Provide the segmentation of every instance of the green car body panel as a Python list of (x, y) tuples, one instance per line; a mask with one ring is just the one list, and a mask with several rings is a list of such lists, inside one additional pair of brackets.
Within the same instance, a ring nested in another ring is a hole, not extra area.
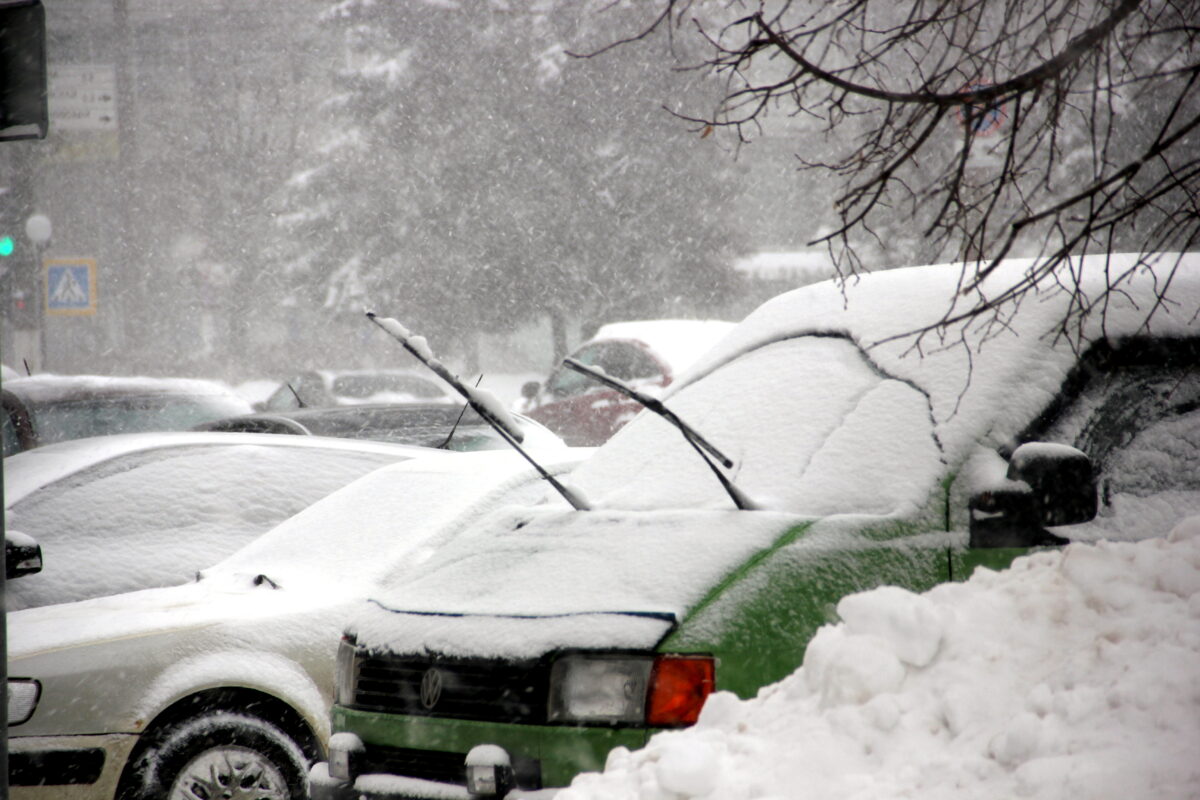
[[(707, 654), (717, 658), (717, 690), (730, 691), (743, 698), (753, 697), (759, 689), (788, 675), (801, 664), (806, 645), (821, 626), (837, 622), (836, 607), (841, 597), (883, 585), (896, 585), (918, 593), (948, 580), (966, 578), (977, 565), (1000, 570), (1026, 549), (968, 550), (965, 536), (910, 522), (864, 525), (861, 519), (807, 521), (786, 530), (770, 548), (762, 550), (730, 573), (658, 644), (657, 653)], [(338, 705), (333, 710), (333, 729), (354, 733), (368, 745), (461, 754), (482, 743), (498, 745), (516, 757), (538, 761), (544, 786), (566, 786), (577, 773), (602, 769), (610, 751), (617, 747), (637, 749), (657, 732), (656, 728), (483, 722), (365, 711)], [(941, 521), (939, 512), (922, 515), (923, 519)], [(846, 529), (853, 529), (856, 535), (847, 539)], [(941, 497), (930, 508), (941, 509)]]

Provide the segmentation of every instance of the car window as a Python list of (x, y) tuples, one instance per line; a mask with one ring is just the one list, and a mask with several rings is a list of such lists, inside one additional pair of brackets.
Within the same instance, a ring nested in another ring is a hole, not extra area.
[(389, 374), (358, 374), (340, 376), (333, 381), (333, 394), (339, 397), (358, 399), (364, 399), (383, 393), (390, 393), (408, 395), (419, 398), (440, 397), (444, 393), (434, 384), (417, 376)]
[[(583, 347), (572, 354), (572, 358), (586, 365), (600, 367), (609, 375), (625, 382), (662, 378), (662, 369), (650, 356), (637, 346), (624, 342), (597, 342)], [(550, 393), (561, 396), (577, 394), (600, 386), (596, 381), (572, 370), (561, 368), (554, 372), (547, 382), (547, 388)]]
[[(925, 503), (944, 469), (927, 396), (907, 383), (882, 374), (854, 343), (842, 338), (808, 336), (771, 343), (739, 357), (670, 395), (664, 403), (736, 463), (728, 474), (743, 491), (769, 508), (816, 515), (840, 513), (889, 513)], [(678, 431), (656, 415), (642, 414), (620, 431), (574, 472), (571, 479), (587, 497), (607, 506), (630, 508), (687, 508), (711, 505), (728, 506), (730, 502), (702, 459)]]
[(1136, 365), (1121, 365), (1096, 374), (1047, 431), (1043, 440), (1071, 444), (1086, 453), (1097, 467), (1101, 503), (1095, 521), (1063, 530), (1071, 539), (1138, 539), (1160, 535), (1185, 517), (1200, 512), (1200, 368)]
[(8, 525), (34, 537), (43, 548), (44, 571), (8, 585), (8, 610), (15, 610), (180, 583), (193, 579), (196, 572), (224, 558), (320, 498), (384, 464), (402, 460), (404, 456), (317, 448), (274, 447), (265, 445), (194, 445), (145, 451), (114, 458), (50, 484), (12, 505)]
[(328, 400), (324, 386), (319, 376), (311, 374), (301, 374), (293, 377), (285, 381), (268, 399), (265, 404), (265, 410), (289, 410), (301, 407), (301, 402), (306, 406), (322, 406), (327, 404)]
[(2, 455), (6, 457), (20, 451), (20, 442), (15, 424), (12, 418), (5, 409), (0, 415), (0, 441), (2, 441)]
[(185, 430), (201, 423), (245, 412), (247, 407), (236, 399), (217, 396), (158, 395), (91, 397), (75, 400), (41, 404), (31, 408), (38, 444), (42, 445), (86, 437), (139, 432)]

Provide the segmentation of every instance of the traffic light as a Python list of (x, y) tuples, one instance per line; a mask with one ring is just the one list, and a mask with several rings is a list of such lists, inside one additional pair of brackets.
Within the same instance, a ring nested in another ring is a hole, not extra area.
[(45, 44), (45, 15), (41, 0), (0, 0), (0, 141), (21, 139), (44, 138), (48, 130), (47, 75)]
[(16, 249), (16, 244), (14, 239), (11, 235), (5, 234), (0, 234), (0, 258), (7, 258), (13, 256)]

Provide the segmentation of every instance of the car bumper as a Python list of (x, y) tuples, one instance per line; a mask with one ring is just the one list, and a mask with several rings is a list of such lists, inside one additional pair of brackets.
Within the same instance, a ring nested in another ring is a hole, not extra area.
[(121, 773), (138, 736), (129, 733), (87, 736), (15, 737), (9, 739), (9, 769), (10, 797), (14, 800), (91, 800), (95, 798), (109, 799), (114, 796)]
[[(348, 800), (362, 796), (374, 800), (399, 800), (403, 798), (469, 798), (464, 778), (466, 753), (483, 744), (501, 748), (509, 757), (515, 777), (516, 793), (511, 797), (534, 796), (545, 787), (565, 787), (578, 772), (602, 770), (609, 752), (615, 748), (640, 749), (654, 731), (649, 729), (491, 723), (367, 712), (335, 706), (333, 715), (334, 731), (353, 733), (363, 742), (363, 748), (346, 756), (350, 767), (334, 771), (350, 778), (331, 778), (325, 764), (317, 764), (310, 775), (314, 800)], [(338, 756), (331, 745), (331, 757)]]

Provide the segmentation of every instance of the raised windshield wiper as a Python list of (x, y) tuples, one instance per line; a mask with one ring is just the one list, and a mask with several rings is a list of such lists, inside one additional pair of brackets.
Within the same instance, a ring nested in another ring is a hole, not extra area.
[(490, 425), (503, 439), (526, 459), (538, 472), (575, 510), (589, 510), (590, 506), (579, 492), (568, 487), (559, 481), (527, 453), (520, 445), (525, 435), (492, 394), (465, 385), (438, 360), (434, 357), (424, 337), (414, 335), (395, 319), (378, 317), (374, 312), (367, 312), (366, 316), (373, 322), (401, 344), (406, 350), (458, 392), (476, 413)]
[(715, 458), (725, 469), (733, 468), (734, 463), (693, 428), (681, 419), (658, 399), (640, 391), (598, 369), (584, 364), (573, 358), (568, 357), (562, 362), (565, 366), (597, 381), (629, 397), (666, 420), (678, 429), (687, 441), (699, 454), (712, 471), (739, 510), (754, 510), (758, 505), (734, 485), (711, 459)]

